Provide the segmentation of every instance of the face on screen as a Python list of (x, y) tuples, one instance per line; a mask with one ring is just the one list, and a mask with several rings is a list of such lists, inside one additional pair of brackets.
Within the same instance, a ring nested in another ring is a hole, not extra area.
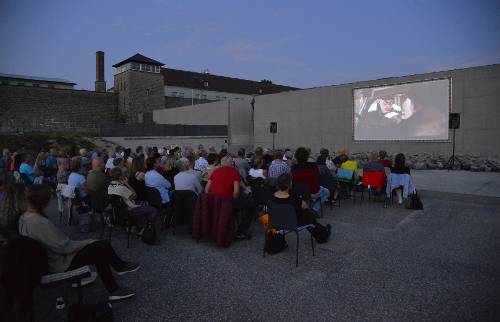
[(393, 108), (392, 109), (393, 101), (391, 99), (387, 99), (383, 101), (382, 107), (382, 111), (383, 113), (387, 113), (391, 112)]

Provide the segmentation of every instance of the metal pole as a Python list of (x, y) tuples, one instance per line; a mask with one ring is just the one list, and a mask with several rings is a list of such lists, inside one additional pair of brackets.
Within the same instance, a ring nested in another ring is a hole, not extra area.
[(230, 100), (228, 100), (228, 124), (227, 128), (228, 140), (228, 151), (230, 151), (231, 137), (231, 111)]
[(275, 133), (273, 133), (273, 142), (272, 147), (273, 145), (273, 152), (275, 149)]

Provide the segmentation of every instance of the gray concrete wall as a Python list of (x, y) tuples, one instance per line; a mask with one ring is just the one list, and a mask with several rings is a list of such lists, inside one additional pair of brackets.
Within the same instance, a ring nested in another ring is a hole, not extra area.
[(252, 130), (252, 111), (250, 103), (238, 100), (239, 101), (221, 101), (210, 103), (158, 110), (153, 112), (153, 121), (158, 124), (172, 124), (195, 125), (228, 125), (228, 136), (227, 138), (230, 151), (236, 150), (240, 147), (251, 147), (253, 141)]
[(386, 149), (390, 154), (399, 152), (412, 153), (422, 153), (451, 154), (452, 146), (451, 142), (354, 142), (353, 137), (353, 101), (352, 92), (354, 88), (411, 82), (437, 78), (452, 77), (452, 88), (451, 111), (461, 113), (461, 128), (456, 131), (456, 153), (489, 156), (500, 156), (500, 64), (487, 66), (391, 78), (316, 88), (256, 97), (255, 110), (255, 127), (254, 146), (272, 147), (272, 136), (269, 132), (269, 122), (274, 121), (278, 122), (278, 132), (276, 136), (276, 146), (294, 148), (302, 145), (310, 147), (316, 153), (322, 146), (334, 150), (344, 147), (353, 152), (361, 152), (376, 149)]

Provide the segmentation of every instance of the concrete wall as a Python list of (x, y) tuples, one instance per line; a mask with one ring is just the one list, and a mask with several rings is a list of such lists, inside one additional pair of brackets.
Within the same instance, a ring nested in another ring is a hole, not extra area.
[(409, 153), (422, 153), (451, 154), (452, 146), (451, 142), (430, 142), (358, 143), (353, 140), (353, 103), (352, 92), (353, 88), (410, 82), (435, 78), (452, 77), (452, 112), (461, 113), (461, 128), (456, 131), (456, 153), (489, 156), (500, 156), (500, 65), (495, 65), (391, 78), (316, 88), (256, 97), (255, 110), (255, 129), (254, 144), (267, 147), (272, 146), (272, 136), (269, 132), (269, 122), (274, 121), (278, 122), (278, 132), (276, 136), (276, 146), (294, 148), (302, 145), (310, 147), (316, 153), (322, 146), (334, 150), (344, 147), (353, 152), (361, 152), (376, 149), (385, 149), (390, 153), (404, 152)]
[(43, 88), (16, 86), (0, 85), (0, 132), (67, 130), (92, 131), (103, 125), (114, 122), (116, 117), (117, 97), (115, 93), (99, 93), (88, 91)]
[(228, 125), (228, 143), (231, 151), (241, 147), (251, 147), (253, 139), (252, 130), (252, 109), (249, 102), (237, 100), (238, 101), (221, 101), (210, 103), (158, 110), (153, 112), (153, 119), (155, 123), (160, 124), (208, 125)]
[(223, 147), (227, 148), (227, 136), (200, 137), (178, 136), (159, 136), (157, 137), (102, 137), (105, 139), (123, 147), (134, 149), (139, 146), (148, 147), (168, 147), (172, 145), (183, 147), (188, 146), (195, 148), (200, 144), (203, 144), (205, 148), (212, 146), (216, 147), (218, 151)]

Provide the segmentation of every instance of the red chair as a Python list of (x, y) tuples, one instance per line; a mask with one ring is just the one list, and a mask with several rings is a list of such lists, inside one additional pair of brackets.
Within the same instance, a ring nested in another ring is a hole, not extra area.
[(371, 188), (375, 188), (378, 191), (382, 191), (383, 187), (385, 187), (386, 183), (386, 179), (385, 172), (363, 172), (363, 178), (362, 182), (364, 187), (368, 189), (369, 197), (369, 201), (371, 197)]

